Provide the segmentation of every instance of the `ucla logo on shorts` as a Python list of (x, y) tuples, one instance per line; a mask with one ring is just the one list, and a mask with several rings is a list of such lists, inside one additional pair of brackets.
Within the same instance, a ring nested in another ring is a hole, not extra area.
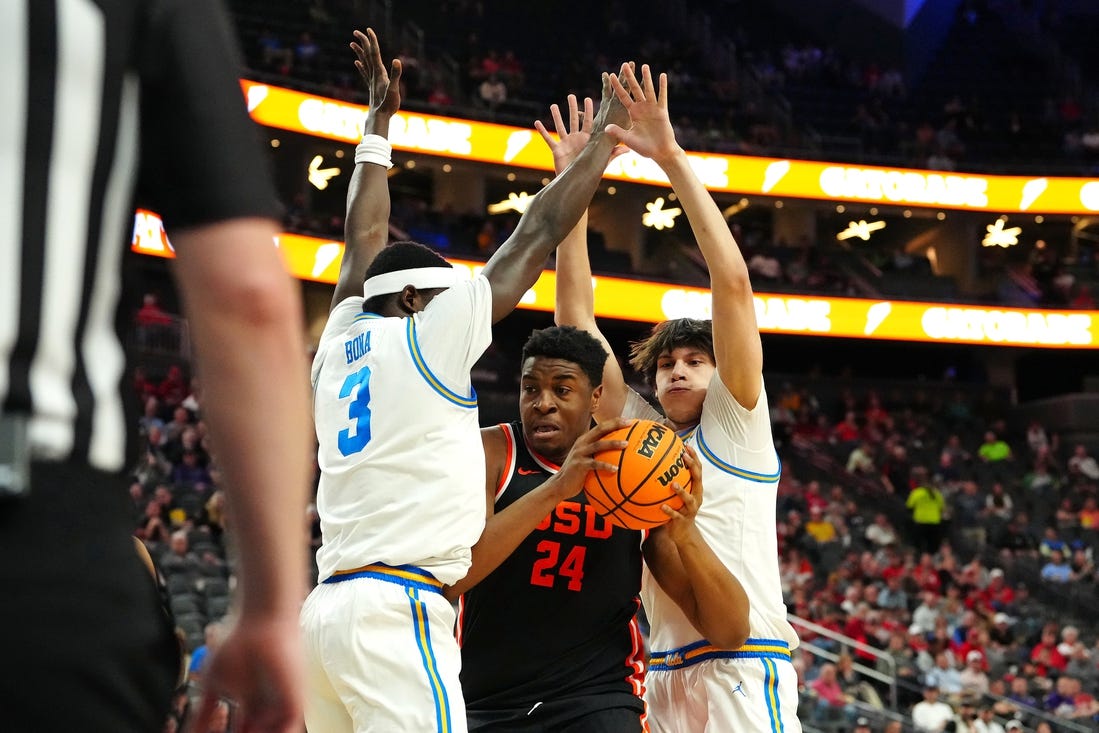
[(672, 667), (680, 665), (683, 663), (683, 655), (677, 652), (668, 655), (665, 659), (663, 663), (668, 666)]

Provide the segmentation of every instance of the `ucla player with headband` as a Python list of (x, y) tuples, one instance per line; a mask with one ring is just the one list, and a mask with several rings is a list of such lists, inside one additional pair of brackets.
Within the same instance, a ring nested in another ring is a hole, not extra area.
[[(776, 529), (776, 500), (780, 466), (773, 442), (762, 374), (762, 349), (747, 266), (720, 210), (692, 170), (688, 158), (675, 139), (667, 108), (667, 78), (661, 73), (657, 90), (647, 64), (638, 80), (631, 66), (612, 82), (617, 96), (630, 112), (631, 129), (609, 126), (607, 134), (661, 166), (679, 200), (710, 272), (713, 321), (682, 318), (657, 324), (649, 336), (633, 346), (631, 364), (650, 380), (665, 415), (661, 416), (639, 395), (627, 387), (616, 358), (606, 360), (604, 390), (595, 415), (601, 421), (617, 416), (661, 420), (675, 428), (699, 455), (707, 495), (694, 520), (704, 538), (745, 589), (749, 600), (750, 639), (737, 649), (722, 649), (703, 637), (647, 569), (643, 577), (642, 600), (650, 622), (650, 656), (645, 697), (653, 733), (753, 731), (799, 733), (797, 680), (790, 654), (799, 641), (787, 618), (780, 585)], [(557, 321), (590, 331), (609, 348), (595, 321), (591, 275), (583, 228), (577, 227), (557, 252)]]
[(610, 123), (628, 124), (628, 116), (603, 75), (603, 102), (591, 140), (571, 168), (535, 196), (513, 233), (474, 278), (461, 277), (440, 254), (415, 242), (388, 245), (390, 143), (387, 138), (390, 120), (399, 108), (400, 62), (395, 59), (387, 72), (374, 32), (355, 32), (356, 65), (370, 94), (370, 106), (349, 187), (344, 253), (330, 313), (311, 369), (320, 476), (317, 503), (323, 541), (317, 556), (320, 582), (307, 599), (300, 614), (307, 662), (306, 724), (310, 731), (329, 733), (345, 731), (467, 731), (459, 678), (460, 656), (453, 634), (455, 612), (440, 591), (467, 575), (472, 549), (485, 527), (484, 459), (470, 369), (491, 342), (491, 325), (511, 312), (539, 275), (549, 254), (574, 226), (592, 197), (616, 143), (604, 132)]

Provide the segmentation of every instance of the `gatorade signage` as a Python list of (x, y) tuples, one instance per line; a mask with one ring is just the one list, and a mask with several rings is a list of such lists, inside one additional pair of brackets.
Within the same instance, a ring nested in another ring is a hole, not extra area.
[[(757, 293), (755, 301), (757, 319), (761, 332), (892, 340), (1058, 348), (1090, 348), (1099, 346), (1099, 311), (1054, 311), (929, 303)], [(711, 295), (708, 289), (601, 276), (593, 278), (596, 311), (598, 317), (647, 322), (682, 317), (711, 318)], [(343, 243), (286, 233), (275, 238), (289, 272), (300, 279), (335, 284), (343, 251)], [(131, 248), (134, 252), (165, 257), (175, 256), (156, 213), (138, 211)], [(555, 272), (546, 270), (518, 307), (548, 312), (554, 310)], [(484, 266), (481, 262), (450, 259), (471, 278)]]
[[(977, 175), (707, 153), (689, 153), (689, 160), (696, 174), (710, 190), (746, 195), (759, 195), (1002, 213), (1081, 214), (1099, 213), (1099, 180), (1082, 178)], [(489, 163), (553, 171), (552, 156), (532, 128), (521, 128), (404, 111), (393, 116), (389, 136), (395, 149)], [(241, 80), (251, 117), (262, 125), (354, 144), (359, 141), (366, 107), (268, 85)], [(606, 178), (667, 186), (667, 178), (653, 161), (629, 152), (610, 163)]]

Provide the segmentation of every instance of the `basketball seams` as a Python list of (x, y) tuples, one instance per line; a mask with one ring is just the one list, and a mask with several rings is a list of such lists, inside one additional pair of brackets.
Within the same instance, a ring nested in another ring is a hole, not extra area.
[[(623, 489), (623, 464), (632, 459), (639, 449), (639, 443), (635, 440), (640, 427), (646, 433), (641, 439), (646, 439), (654, 421), (635, 419), (623, 438), (627, 443), (627, 448), (618, 452), (617, 461), (618, 470), (612, 485), (618, 492), (618, 497), (611, 497), (612, 481), (594, 470), (589, 473), (594, 475), (592, 490), (587, 496), (595, 509), (615, 525), (636, 529), (638, 524), (651, 527), (663, 524), (668, 518), (659, 507), (678, 498), (672, 493), (654, 502), (638, 502), (633, 499), (662, 471), (668, 471), (681, 458), (675, 453), (676, 447), (682, 454), (682, 440), (665, 426), (655, 423), (668, 432), (661, 437), (661, 443), (667, 444), (657, 459), (644, 459), (643, 463), (648, 469), (638, 481), (630, 480), (631, 489)], [(675, 460), (668, 463), (669, 456), (674, 456)]]

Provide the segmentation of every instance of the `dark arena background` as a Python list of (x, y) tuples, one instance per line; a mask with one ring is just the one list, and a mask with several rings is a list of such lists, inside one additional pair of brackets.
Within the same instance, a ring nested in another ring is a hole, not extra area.
[[(796, 651), (802, 724), (806, 731), (1085, 731), (1099, 728), (1099, 593), (1094, 555), (1099, 544), (1099, 259), (1099, 4), (1091, 0), (670, 0), (664, 2), (506, 3), (495, 0), (230, 0), (244, 52), (242, 90), (270, 158), (286, 214), (279, 245), (301, 289), (314, 345), (325, 321), (341, 254), (345, 198), (366, 101), (348, 46), (353, 28), (375, 27), (385, 56), (403, 60), (402, 112), (394, 118), (391, 237), (428, 243), (456, 263), (475, 269), (509, 236), (525, 202), (552, 177), (552, 160), (532, 125), (571, 92), (599, 99), (598, 74), (631, 59), (669, 73), (670, 108), (678, 139), (723, 210), (752, 272), (775, 441), (783, 464), (777, 505), (783, 593), (802, 646)], [(169, 271), (171, 250), (155, 212), (138, 212), (129, 259), (135, 396), (142, 404), (140, 451), (133, 456), (134, 525), (167, 576), (176, 622), (193, 659), (191, 686), (180, 693), (179, 711), (201, 683), (202, 659), (230, 606), (235, 566), (226, 546), (220, 476), (205, 450), (201, 386), (192, 382), (191, 347)], [(684, 216), (660, 173), (628, 157), (613, 162), (590, 207), (589, 235), (598, 316), (618, 353), (664, 317), (709, 317), (708, 277)], [(473, 373), (483, 426), (517, 417), (519, 353), (530, 330), (552, 325), (553, 261), (518, 310), (495, 327), (493, 344)], [(940, 491), (945, 503), (936, 522), (916, 525), (908, 498), (916, 488)], [(955, 713), (942, 727), (918, 727), (929, 682)], [(625, 366), (628, 379), (646, 395), (650, 389)], [(314, 512), (303, 518), (320, 544)]]

